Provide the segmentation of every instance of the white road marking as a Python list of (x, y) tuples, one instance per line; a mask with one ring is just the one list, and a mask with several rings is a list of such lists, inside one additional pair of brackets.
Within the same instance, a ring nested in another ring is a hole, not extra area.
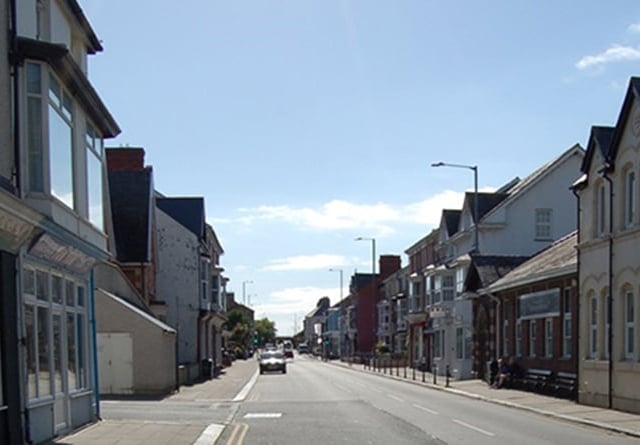
[(460, 425), (478, 432), (491, 437), (495, 436), (495, 434), (491, 432), (482, 429), (478, 427), (474, 426), (462, 421), (456, 419), (452, 419), (453, 421), (454, 422)]
[(382, 393), (382, 391), (376, 388), (371, 387), (370, 390), (371, 390), (378, 393)]
[(224, 425), (210, 424), (201, 434), (193, 445), (207, 445), (215, 443), (218, 438), (224, 429)]
[(249, 413), (245, 414), (244, 418), (278, 418), (282, 417), (282, 413)]
[(437, 415), (440, 414), (436, 411), (426, 407), (420, 405), (414, 404), (413, 406), (418, 409), (425, 411), (431, 414)]
[(259, 374), (260, 373), (257, 369), (255, 373), (250, 380), (240, 391), (234, 398), (233, 400), (234, 402), (243, 401), (246, 397), (247, 395), (254, 385), (257, 379)]
[(337, 384), (334, 383), (334, 386), (340, 390), (346, 392), (351, 393), (353, 392), (349, 389), (341, 385)]
[(399, 402), (404, 402), (404, 399), (402, 399), (396, 396), (391, 394), (387, 394), (388, 397)]

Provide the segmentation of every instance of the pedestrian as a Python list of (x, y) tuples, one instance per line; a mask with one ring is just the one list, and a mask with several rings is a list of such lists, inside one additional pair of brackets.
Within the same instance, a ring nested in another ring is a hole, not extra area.
[(494, 386), (498, 374), (499, 368), (498, 362), (494, 356), (491, 361), (489, 367), (490, 374), (489, 377), (489, 384), (490, 386)]

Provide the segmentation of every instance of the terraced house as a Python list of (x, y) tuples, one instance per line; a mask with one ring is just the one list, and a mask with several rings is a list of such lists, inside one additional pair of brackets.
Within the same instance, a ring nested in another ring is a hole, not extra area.
[(105, 232), (108, 210), (103, 203), (105, 169), (102, 139), (115, 137), (121, 130), (87, 77), (88, 56), (102, 51), (101, 43), (75, 0), (9, 0), (0, 5), (0, 49), (3, 53), (0, 69), (1, 139), (0, 144), (0, 299), (2, 306), (0, 365), (2, 369), (0, 387), (0, 443), (41, 442), (91, 421), (97, 417), (95, 358), (92, 327), (93, 310), (92, 267), (109, 257), (109, 241)]

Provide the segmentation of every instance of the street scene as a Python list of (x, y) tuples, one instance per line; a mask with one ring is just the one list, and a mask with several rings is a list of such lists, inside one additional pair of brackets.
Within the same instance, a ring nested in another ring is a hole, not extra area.
[(385, 373), (341, 362), (326, 362), (309, 355), (297, 355), (289, 364), (288, 374), (272, 373), (258, 376), (256, 360), (239, 363), (217, 381), (199, 384), (161, 401), (120, 400), (103, 402), (103, 419), (99, 424), (55, 442), (62, 445), (137, 443), (172, 444), (263, 444), (332, 443), (481, 444), (502, 441), (537, 444), (579, 443), (592, 444), (617, 444), (636, 443), (640, 436), (640, 416), (627, 414), (617, 418), (605, 409), (583, 409), (571, 402), (514, 390), (492, 390), (483, 382), (452, 382), (447, 388), (444, 381), (433, 382), (431, 374), (426, 374), (424, 384), (420, 372), (413, 381), (410, 371), (404, 378), (404, 368)]
[(495, 0), (487, 4), (409, 0), (240, 1), (4, 0), (0, 2), (0, 275), (0, 445), (445, 444), (627, 444), (640, 440), (640, 7), (637, 0), (623, 0), (605, 9), (597, 0), (551, 4)]

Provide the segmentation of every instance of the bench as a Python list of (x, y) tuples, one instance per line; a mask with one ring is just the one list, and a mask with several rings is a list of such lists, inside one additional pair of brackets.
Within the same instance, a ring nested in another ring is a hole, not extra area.
[(531, 368), (527, 370), (522, 379), (522, 384), (527, 390), (542, 393), (547, 392), (550, 388), (550, 384), (552, 380), (552, 371), (544, 369), (539, 369)]
[(554, 395), (561, 397), (569, 398), (574, 399), (577, 391), (577, 376), (575, 373), (563, 372), (562, 371), (557, 373), (552, 383), (552, 387), (554, 391)]

